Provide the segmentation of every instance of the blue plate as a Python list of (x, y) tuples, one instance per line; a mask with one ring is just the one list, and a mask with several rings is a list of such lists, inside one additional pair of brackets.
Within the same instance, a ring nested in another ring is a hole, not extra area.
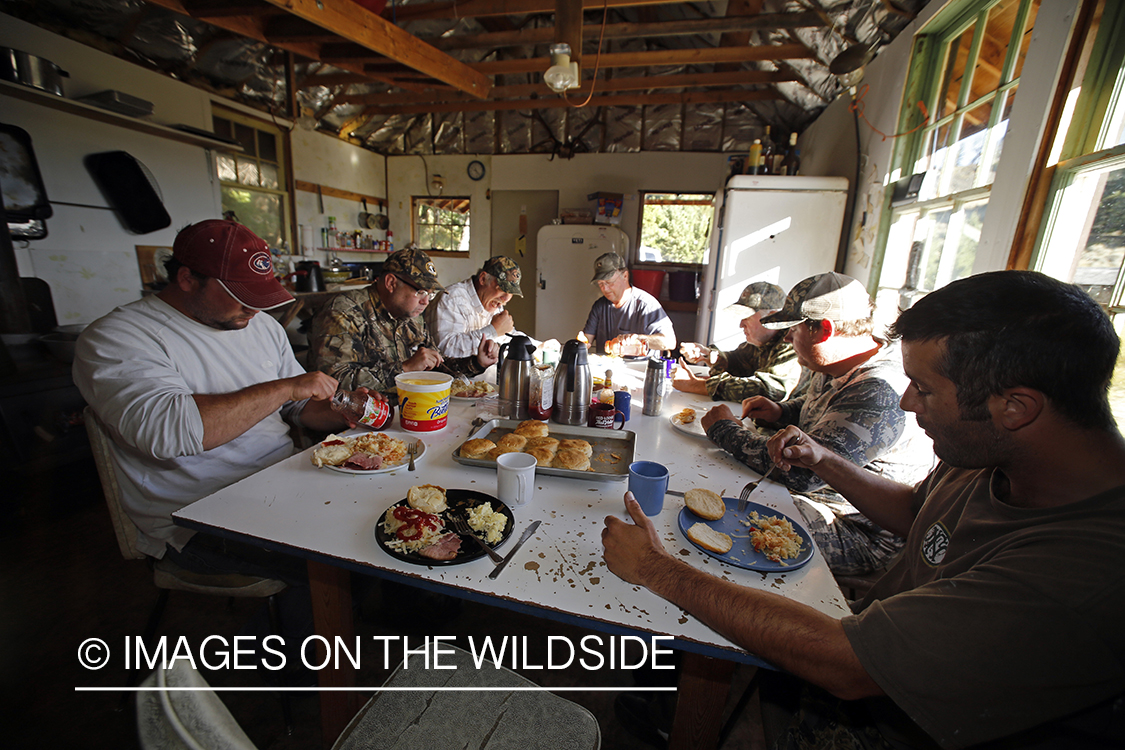
[[(802, 541), (800, 550), (796, 558), (778, 562), (771, 561), (762, 553), (755, 551), (749, 539), (750, 527), (741, 523), (737, 513), (738, 498), (723, 498), (728, 510), (721, 519), (713, 521), (705, 520), (689, 510), (686, 506), (679, 512), (678, 525), (686, 540), (706, 554), (733, 566), (763, 572), (786, 572), (794, 570), (808, 563), (813, 554), (814, 544), (806, 529), (792, 518), (776, 510), (757, 503), (749, 502), (741, 520), (745, 520), (753, 510), (764, 516), (774, 516), (788, 519)], [(687, 530), (699, 521), (714, 529), (732, 537), (733, 545), (729, 552), (721, 554), (703, 548), (687, 537)]]

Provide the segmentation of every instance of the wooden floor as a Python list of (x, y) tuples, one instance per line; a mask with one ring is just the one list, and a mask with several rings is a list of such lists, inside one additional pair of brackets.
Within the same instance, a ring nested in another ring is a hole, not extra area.
[[(0, 726), (5, 727), (5, 748), (131, 748), (139, 746), (131, 702), (120, 711), (121, 692), (76, 693), (75, 686), (119, 687), (128, 683), (120, 653), (126, 637), (140, 636), (157, 594), (145, 563), (125, 560), (120, 556), (92, 463), (76, 462), (48, 475), (10, 479), (0, 501), (0, 692)], [(356, 629), (367, 645), (357, 684), (377, 687), (387, 675), (372, 635), (528, 636), (528, 643), (544, 645), (546, 633), (580, 639), (587, 631), (466, 601), (438, 622), (421, 623), (396, 617), (404, 602), (385, 602), (379, 585), (369, 585), (359, 608)], [(292, 693), (294, 733), (286, 735), (277, 694), (268, 691), (254, 673), (228, 671), (204, 673), (211, 684), (263, 687), (262, 691), (222, 694), (222, 699), (253, 742), (261, 749), (321, 748), (318, 699), (315, 693)], [(196, 647), (208, 634), (233, 638), (260, 604), (172, 592), (159, 633), (173, 637), (186, 636)], [(599, 720), (605, 749), (647, 748), (619, 725), (613, 714), (614, 692), (580, 691), (559, 694), (588, 708)], [(591, 672), (577, 666), (566, 670), (520, 670), (527, 678), (546, 686), (613, 687), (633, 684), (631, 672), (606, 670)], [(724, 747), (757, 750), (762, 746), (755, 701), (738, 718)], [(89, 671), (78, 665), (78, 646), (88, 638), (100, 638), (119, 654), (102, 670)], [(727, 711), (733, 706), (753, 670), (739, 667)]]

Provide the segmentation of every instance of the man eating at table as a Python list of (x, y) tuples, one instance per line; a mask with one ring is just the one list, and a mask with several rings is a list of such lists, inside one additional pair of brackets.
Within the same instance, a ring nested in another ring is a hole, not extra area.
[(385, 394), (392, 402), (397, 402), (396, 376), (403, 372), (438, 370), (455, 375), (479, 375), (498, 359), (499, 346), (490, 338), (482, 338), (477, 345), (475, 355), (456, 358), (443, 358), (422, 317), (423, 311), (442, 288), (434, 264), (424, 250), (405, 248), (389, 255), (383, 265), (381, 274), (370, 287), (337, 294), (313, 319), (309, 336), (312, 366), (332, 376), (348, 389), (363, 387)]
[(732, 351), (726, 352), (694, 342), (681, 343), (681, 351), (688, 363), (709, 365), (710, 372), (707, 378), (697, 377), (689, 368), (677, 366), (672, 383), (676, 390), (710, 397), (714, 400), (740, 402), (758, 394), (774, 401), (782, 401), (792, 392), (801, 375), (801, 367), (791, 345), (780, 330), (765, 328), (760, 318), (782, 309), (786, 296), (781, 287), (768, 282), (759, 281), (751, 283), (744, 288), (737, 302), (727, 308), (728, 313), (741, 316), (740, 326), (746, 340)]
[[(753, 396), (742, 403), (742, 417), (753, 417), (770, 430), (793, 424), (839, 455), (897, 481), (912, 483), (922, 479), (934, 464), (929, 440), (898, 404), (907, 383), (896, 343), (875, 337), (870, 296), (860, 282), (844, 274), (824, 272), (799, 282), (789, 293), (780, 311), (761, 318), (763, 327), (787, 330), (785, 340), (791, 342), (799, 364), (809, 371), (799, 393), (779, 403), (762, 396)], [(824, 487), (824, 482), (813, 472), (798, 466), (786, 473), (774, 473), (772, 477), (800, 494), (796, 504), (834, 575), (861, 575), (884, 568), (901, 547), (903, 540), (867, 518), (838, 493)], [(766, 433), (743, 426), (725, 403), (713, 408), (699, 421), (712, 441), (757, 472), (764, 473), (774, 466), (768, 454)]]
[(873, 474), (825, 448), (793, 425), (772, 436), (768, 452), (781, 468), (802, 467), (816, 473), (878, 523), (907, 537), (903, 555), (841, 621), (770, 592), (742, 587), (702, 571), (663, 550), (657, 530), (628, 494), (625, 505), (633, 524), (610, 516), (603, 531), (604, 557), (610, 570), (685, 609), (742, 647), (803, 681), (796, 710), (777, 747), (833, 746), (896, 748), (1072, 748), (1121, 747), (1125, 739), (1121, 702), (1125, 694), (1125, 566), (1125, 442), (1109, 410), (1108, 389), (1121, 344), (1107, 315), (1082, 289), (1030, 271), (1002, 271), (962, 279), (930, 294), (901, 315), (891, 332), (903, 341), (903, 362), (911, 383), (901, 402), (931, 437), (940, 464), (914, 488)]
[[(343, 429), (347, 421), (328, 406), (338, 383), (321, 372), (306, 373), (297, 362), (284, 331), (273, 317), (257, 313), (292, 302), (293, 298), (274, 277), (268, 245), (245, 226), (228, 220), (207, 220), (186, 227), (177, 234), (167, 266), (169, 284), (157, 294), (117, 308), (85, 329), (77, 344), (73, 372), (75, 384), (109, 434), (123, 508), (138, 529), (136, 547), (153, 558), (168, 558), (184, 569), (202, 573), (228, 573), (277, 578), (297, 587), (308, 586), (304, 563), (297, 558), (173, 525), (172, 512), (292, 455), (289, 422), (320, 431)], [(303, 600), (286, 607), (308, 619), (307, 588)], [(292, 588), (283, 593), (283, 602), (293, 602)], [(300, 630), (292, 617), (281, 620)]]
[(520, 286), (521, 270), (514, 260), (506, 256), (492, 256), (472, 277), (451, 285), (427, 307), (424, 314), (427, 326), (432, 332), (443, 357), (462, 357), (474, 355), (483, 337), (498, 342), (502, 336), (515, 332), (515, 325), (511, 314), (504, 306), (515, 296), (523, 297)]

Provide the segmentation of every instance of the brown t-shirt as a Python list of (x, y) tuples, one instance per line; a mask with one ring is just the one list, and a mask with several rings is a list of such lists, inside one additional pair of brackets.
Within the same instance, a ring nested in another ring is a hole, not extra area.
[(996, 470), (961, 470), (942, 464), (915, 489), (916, 517), (900, 559), (856, 607), (857, 614), (843, 618), (844, 631), (864, 667), (890, 698), (942, 747), (959, 748), (1002, 737), (1087, 710), (1125, 691), (1125, 486), (1053, 509), (1016, 508), (996, 498), (995, 486), (1007, 480)]

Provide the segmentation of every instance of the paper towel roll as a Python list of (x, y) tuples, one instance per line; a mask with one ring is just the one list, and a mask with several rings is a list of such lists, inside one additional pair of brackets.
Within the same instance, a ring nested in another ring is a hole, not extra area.
[(307, 255), (313, 250), (312, 231), (312, 227), (303, 223), (300, 227), (301, 239), (301, 247), (302, 255)]

